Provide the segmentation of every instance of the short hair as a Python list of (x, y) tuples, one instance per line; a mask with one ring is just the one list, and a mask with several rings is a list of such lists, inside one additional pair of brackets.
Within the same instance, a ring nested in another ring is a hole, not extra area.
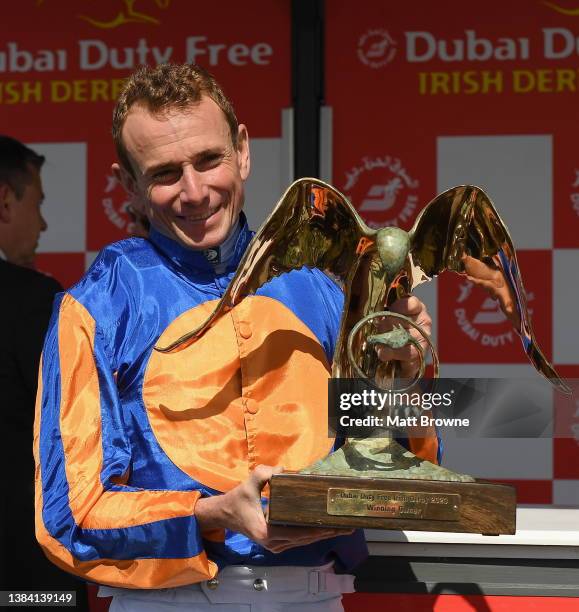
[(45, 160), (44, 156), (37, 153), (16, 139), (4, 135), (0, 135), (0, 182), (8, 185), (14, 192), (18, 200), (22, 199), (26, 185), (31, 183), (33, 178), (30, 169), (30, 164), (39, 171)]
[(141, 66), (125, 82), (115, 106), (113, 114), (112, 133), (119, 160), (122, 166), (133, 176), (133, 170), (122, 137), (122, 130), (131, 107), (135, 104), (142, 104), (151, 114), (162, 114), (175, 109), (184, 110), (200, 102), (203, 95), (211, 98), (223, 112), (229, 127), (233, 146), (237, 146), (238, 123), (233, 106), (212, 74), (198, 65), (165, 63), (153, 67)]

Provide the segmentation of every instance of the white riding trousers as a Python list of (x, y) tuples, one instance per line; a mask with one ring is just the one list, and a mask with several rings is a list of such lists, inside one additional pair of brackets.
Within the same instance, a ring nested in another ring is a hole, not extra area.
[(109, 612), (289, 612), (295, 610), (301, 612), (342, 612), (341, 593), (354, 592), (354, 577), (350, 575), (335, 575), (332, 563), (321, 567), (289, 567), (227, 566), (212, 580), (182, 587), (158, 590), (132, 590), (100, 586), (99, 597), (114, 596)]

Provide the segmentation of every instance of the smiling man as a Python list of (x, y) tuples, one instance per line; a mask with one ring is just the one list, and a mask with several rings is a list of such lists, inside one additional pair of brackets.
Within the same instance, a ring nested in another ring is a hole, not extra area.
[[(188, 65), (163, 65), (139, 70), (127, 82), (114, 111), (113, 134), (120, 162), (112, 167), (134, 201), (141, 203), (151, 223), (149, 239), (127, 239), (104, 249), (85, 277), (60, 300), (45, 346), (36, 429), (38, 539), (48, 554), (59, 566), (109, 587), (100, 592), (114, 595), (112, 610), (214, 609), (245, 610), (253, 604), (283, 610), (341, 610), (341, 593), (352, 590), (352, 576), (334, 574), (334, 567), (348, 571), (365, 557), (364, 535), (329, 529), (270, 527), (265, 520), (263, 489), (279, 466), (296, 471), (327, 455), (335, 442), (327, 437), (327, 381), (344, 299), (339, 288), (320, 271), (304, 269), (276, 278), (222, 317), (200, 340), (173, 353), (158, 353), (153, 347), (167, 344), (203, 321), (223, 294), (252, 236), (243, 214), (244, 184), (250, 169), (248, 133), (214, 79), (201, 68)], [(423, 305), (414, 298), (397, 306), (428, 327), (430, 323)]]
[(183, 113), (173, 109), (164, 115), (155, 116), (141, 104), (135, 104), (126, 118), (122, 132), (122, 141), (130, 155), (130, 171), (115, 165), (115, 170), (129, 190), (147, 194), (145, 201), (152, 224), (164, 234), (175, 239), (188, 248), (200, 250), (223, 243), (237, 223), (243, 203), (243, 184), (249, 173), (249, 152), (246, 126), (240, 126), (236, 135), (232, 136), (222, 111), (211, 98), (205, 97), (200, 100), (194, 110)]

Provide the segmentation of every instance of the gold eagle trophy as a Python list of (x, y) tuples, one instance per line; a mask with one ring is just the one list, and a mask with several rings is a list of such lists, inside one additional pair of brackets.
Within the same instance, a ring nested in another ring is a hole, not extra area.
[[(343, 312), (331, 370), (332, 379), (364, 379), (378, 390), (391, 390), (398, 373), (398, 363), (379, 360), (375, 347), (381, 344), (395, 349), (412, 342), (417, 348), (420, 359), (419, 373), (402, 390), (414, 389), (426, 370), (424, 351), (408, 329), (413, 328), (422, 335), (432, 355), (432, 378), (438, 378), (438, 358), (427, 334), (410, 319), (387, 309), (398, 298), (411, 294), (416, 287), (449, 269), (490, 290), (522, 339), (523, 348), (534, 367), (564, 394), (571, 392), (542, 353), (533, 334), (515, 251), (508, 231), (488, 196), (478, 186), (457, 186), (439, 195), (423, 209), (409, 233), (394, 226), (370, 230), (344, 195), (319, 179), (305, 178), (292, 183), (250, 243), (229, 286), (207, 321), (169, 346), (156, 349), (167, 353), (194, 342), (222, 315), (274, 277), (304, 267), (320, 269), (341, 286), (344, 294)], [(342, 447), (324, 459), (298, 473), (282, 473), (272, 477), (268, 520), (275, 524), (509, 534), (515, 533), (516, 496), (513, 487), (476, 480), (472, 476), (456, 473), (415, 456), (396, 441), (390, 431), (382, 431), (379, 436), (347, 440)]]

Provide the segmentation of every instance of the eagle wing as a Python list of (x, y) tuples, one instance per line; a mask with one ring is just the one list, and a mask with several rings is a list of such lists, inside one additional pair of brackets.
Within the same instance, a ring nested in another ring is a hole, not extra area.
[(534, 367), (551, 381), (554, 386), (565, 393), (570, 393), (570, 389), (561, 379), (541, 351), (533, 332), (522, 280), (514, 246), (508, 230), (487, 194), (479, 187), (467, 185), (452, 188), (438, 196), (423, 209), (410, 232), (410, 243), (408, 281), (410, 291), (423, 282), (430, 280), (445, 271), (450, 270), (466, 276), (474, 283), (487, 289), (500, 303), (503, 311), (521, 338), (525, 352)]

